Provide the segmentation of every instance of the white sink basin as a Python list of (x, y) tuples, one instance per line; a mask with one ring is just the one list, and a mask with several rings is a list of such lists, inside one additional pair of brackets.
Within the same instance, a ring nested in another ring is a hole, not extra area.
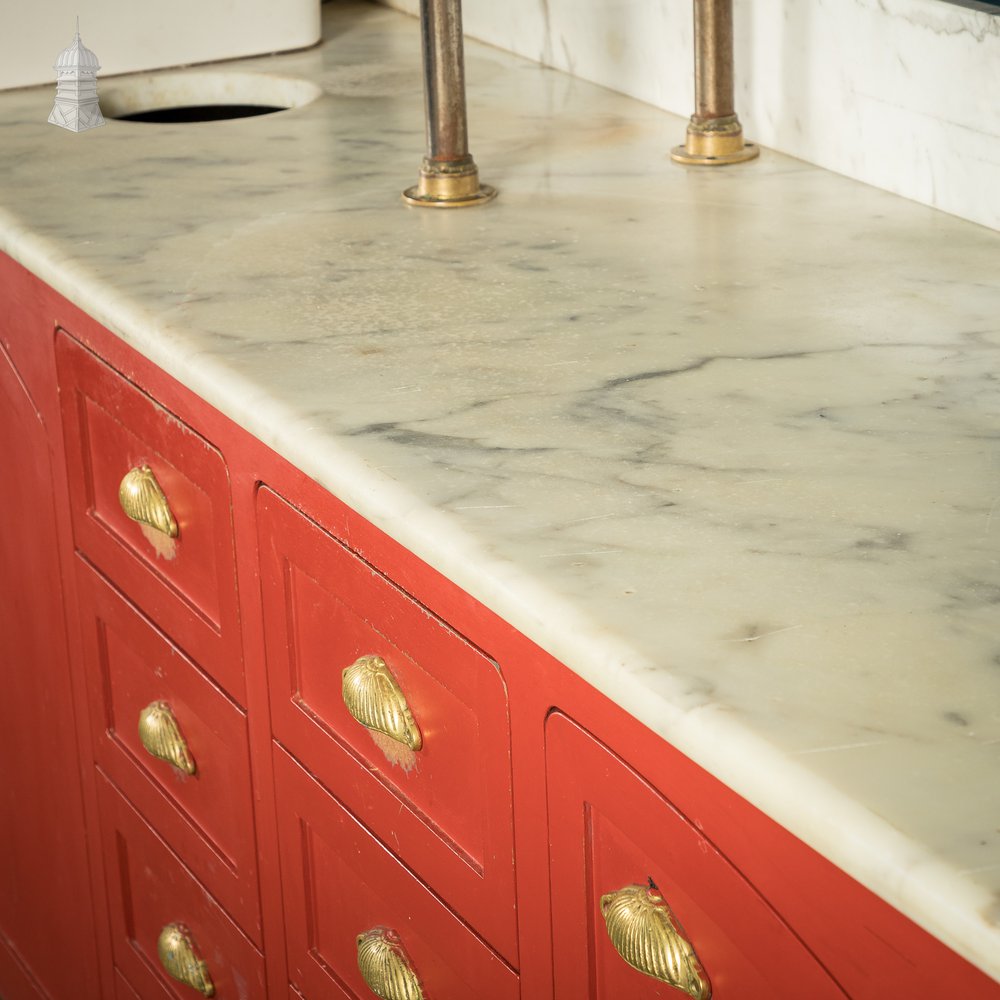
[(54, 62), (62, 50), (72, 43), (79, 13), (81, 41), (101, 60), (98, 78), (121, 73), (197, 63), (302, 48), (316, 43), (320, 37), (320, 0), (233, 0), (170, 0), (164, 4), (131, 0), (47, 0), (43, 3), (17, 3), (17, 13), (8, 15), (0, 48), (0, 89), (55, 82)]

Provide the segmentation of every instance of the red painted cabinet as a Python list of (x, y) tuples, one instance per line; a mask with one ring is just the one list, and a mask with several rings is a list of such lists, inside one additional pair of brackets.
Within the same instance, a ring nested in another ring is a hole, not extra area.
[(231, 496), (227, 464), (216, 446), (61, 329), (54, 340), (59, 379), (74, 555), (70, 560), (77, 593), (78, 661), (89, 695), (90, 749), (97, 791), (101, 867), (104, 875), (115, 989), (147, 997), (202, 995), (245, 998), (266, 996), (254, 807), (245, 678), (239, 622)]
[[(56, 339), (74, 542), (79, 551), (197, 659), (238, 701), (244, 698), (245, 685), (240, 652), (234, 548), (228, 470), (219, 450), (62, 330)], [(175, 536), (126, 517), (119, 499), (119, 487), (126, 474), (137, 469), (150, 469), (175, 521)]]
[(115, 968), (139, 996), (183, 999), (200, 994), (224, 1000), (260, 1000), (266, 996), (263, 957), (159, 835), (102, 775), (99, 779), (101, 808), (101, 833), (108, 883)]
[(0, 622), (5, 640), (4, 695), (0, 706), (0, 997), (26, 998), (288, 997), (292, 1000), (423, 996), (428, 1000), (562, 1000), (660, 997), (707, 996), (720, 1000), (933, 1000), (947, 986), (974, 1000), (999, 1000), (1000, 987), (797, 841), (423, 563), (22, 270), (0, 257), (6, 312), (0, 315), (0, 437), (12, 474), (0, 494)]
[[(259, 943), (260, 931), (255, 840), (252, 835), (253, 809), (246, 714), (170, 640), (156, 629), (92, 568), (79, 559), (82, 658), (86, 664), (93, 721), (94, 759), (98, 766), (145, 815), (150, 816), (184, 857), (187, 865), (239, 921), (249, 936)], [(148, 746), (150, 719), (164, 718), (178, 742)], [(173, 747), (182, 747), (182, 757), (170, 757)], [(139, 726), (143, 718), (147, 726), (144, 743)]]
[[(277, 750), (275, 774), (285, 889), (289, 971), (293, 985), (308, 997), (342, 996), (362, 1000), (373, 995), (407, 997), (417, 993), (389, 993), (395, 970), (397, 983), (406, 975), (432, 1000), (514, 1000), (519, 994), (517, 974), (470, 930), (467, 925), (401, 863), (395, 853), (376, 840), (366, 828), (283, 751)], [(360, 957), (367, 946), (375, 954), (370, 985), (363, 976)]]
[[(39, 335), (13, 308), (19, 298), (0, 269), (3, 309), (0, 319), (0, 449), (4, 471), (0, 494), (0, 688), (0, 994), (7, 1000), (41, 996), (98, 995), (97, 948), (93, 930), (75, 702), (70, 675), (57, 528), (56, 501), (49, 445), (51, 411), (10, 353), (23, 345), (23, 337)], [(44, 385), (46, 399), (54, 399), (54, 384)]]
[[(498, 666), (424, 607), (271, 491), (262, 487), (257, 498), (268, 673), (274, 738), (288, 749), (381, 840), (513, 963), (517, 956), (510, 750), (506, 686)], [(415, 747), (377, 728), (382, 713), (389, 711), (395, 694), (420, 745)], [(361, 704), (345, 696), (344, 672), (353, 668), (358, 675)], [(378, 657), (377, 673), (368, 661), (354, 668), (362, 657)]]
[(687, 996), (700, 1000), (764, 1000), (793, 995), (819, 1000), (843, 1000), (845, 994), (761, 896), (716, 848), (705, 831), (698, 829), (632, 769), (566, 716), (554, 712), (546, 721), (546, 745), (555, 995), (557, 1000), (633, 998), (639, 1000)]

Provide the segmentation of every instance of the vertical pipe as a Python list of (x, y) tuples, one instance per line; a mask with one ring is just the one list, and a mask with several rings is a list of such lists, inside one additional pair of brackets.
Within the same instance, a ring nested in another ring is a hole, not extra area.
[(420, 0), (422, 45), (425, 73), (425, 103), (427, 130), (428, 159), (434, 162), (450, 162), (468, 157), (467, 119), (465, 97), (463, 39), (460, 0)]
[(760, 150), (756, 145), (744, 142), (742, 129), (735, 111), (733, 55), (733, 0), (694, 0), (695, 111), (689, 122), (685, 145), (675, 147), (671, 154), (675, 161), (688, 164), (719, 165), (746, 161), (757, 156)]
[(694, 120), (700, 122), (734, 116), (733, 41), (733, 0), (702, 0), (694, 4), (695, 106)]
[(424, 78), (427, 151), (422, 163), (418, 184), (404, 191), (403, 198), (408, 204), (431, 207), (461, 207), (484, 203), (496, 196), (496, 190), (479, 182), (478, 169), (469, 151), (465, 90), (461, 0), (421, 0), (420, 9)]

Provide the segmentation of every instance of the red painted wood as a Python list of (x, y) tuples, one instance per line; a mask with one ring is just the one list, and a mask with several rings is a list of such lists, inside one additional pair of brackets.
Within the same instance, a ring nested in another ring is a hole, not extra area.
[[(185, 862), (256, 942), (261, 938), (246, 714), (162, 634), (158, 632), (89, 565), (77, 560), (84, 652), (90, 674), (95, 760), (137, 808), (183, 858)], [(155, 700), (168, 703), (196, 764), (196, 773), (190, 776), (147, 752), (138, 738), (139, 713)]]
[(16, 945), (10, 941), (0, 932), (0, 987), (5, 991), (2, 995), (8, 1000), (39, 1000), (47, 995), (22, 962)]
[[(222, 455), (203, 438), (64, 333), (58, 336), (56, 350), (61, 386), (75, 538), (78, 548), (137, 602), (239, 700), (244, 700), (244, 679), (239, 648), (237, 599), (228, 475)], [(173, 555), (162, 556), (145, 537), (138, 525), (123, 514), (118, 501), (119, 483), (130, 468), (149, 465), (167, 498), (179, 529)]]
[[(242, 610), (240, 624), (245, 660), (251, 767), (254, 789), (254, 821), (257, 838), (259, 883), (264, 949), (267, 955), (268, 995), (281, 996), (287, 989), (287, 981), (276, 819), (273, 802), (272, 753), (264, 655), (255, 512), (257, 482), (280, 469), (283, 480), (299, 489), (317, 488), (307, 477), (241, 430), (207, 403), (131, 349), (87, 315), (16, 264), (1, 256), (33, 299), (33, 313), (41, 317), (42, 337), (48, 362), (45, 374), (49, 384), (55, 385), (52, 334), (56, 327), (71, 329), (76, 340), (105, 358), (116, 371), (154, 395), (163, 408), (183, 415), (185, 422), (204, 438), (215, 440), (231, 461), (233, 525), (236, 542), (236, 566)], [(101, 940), (104, 973), (111, 968), (111, 946), (106, 919), (98, 917), (96, 930)], [(88, 779), (84, 789), (92, 828), (98, 828), (96, 786)], [(90, 839), (92, 868), (104, 869), (97, 836)], [(97, 904), (102, 914), (106, 907), (103, 875), (94, 883), (100, 887)], [(73, 580), (71, 542), (64, 547), (70, 584)], [(90, 752), (90, 732), (82, 732), (83, 754)], [(63, 515), (66, 538), (71, 540), (68, 505)], [(86, 682), (79, 680), (80, 697), (86, 701)], [(56, 405), (53, 426), (60, 424)], [(61, 495), (69, 495), (65, 485)], [(107, 991), (113, 989), (109, 977)]]
[(241, 435), (228, 444), (237, 464), (233, 471), (233, 502), (246, 675), (251, 764), (255, 805), (254, 816), (258, 856), (258, 878), (267, 978), (268, 996), (282, 997), (288, 989), (287, 957), (275, 801), (270, 711), (267, 686), (256, 517), (257, 464), (253, 451)]
[[(269, 490), (260, 489), (259, 502), (266, 641), (274, 734), (396, 853), (512, 961), (516, 955), (509, 741), (505, 684), (496, 665), (428, 611)], [(363, 654), (381, 655), (401, 687), (422, 734), (423, 748), (401, 761), (348, 713), (341, 695), (341, 672)]]
[(709, 977), (714, 1000), (776, 1000), (783, 997), (808, 997), (812, 1000), (843, 1000), (845, 994), (747, 881), (726, 860), (711, 841), (712, 831), (696, 829), (644, 780), (564, 715), (552, 714), (546, 727), (555, 989), (556, 1000), (674, 997), (677, 990), (630, 967), (612, 947), (600, 909), (601, 897), (627, 886), (654, 884), (682, 926)]
[(216, 1000), (251, 1000), (266, 997), (263, 959), (257, 950), (167, 846), (106, 779), (101, 778), (99, 790), (102, 808), (102, 844), (106, 859), (111, 906), (114, 955), (115, 964), (140, 997), (170, 997), (187, 1000), (193, 995), (191, 988), (174, 980), (162, 969), (157, 952), (157, 938), (165, 925), (176, 922), (187, 927), (213, 979)]
[(519, 995), (517, 975), (477, 938), (338, 803), (280, 748), (276, 748), (276, 773), (291, 981), (308, 997), (339, 996), (366, 998), (372, 996), (357, 967), (356, 935), (378, 926), (397, 933), (429, 1000), (512, 1000)]
[(138, 993), (134, 990), (119, 970), (115, 969), (115, 996), (116, 1000), (141, 1000)]
[(5, 471), (0, 496), (0, 634), (3, 638), (0, 711), (0, 949), (5, 952), (0, 990), (9, 1000), (35, 995), (26, 984), (32, 980), (52, 996), (65, 997), (97, 992), (97, 964), (86, 849), (75, 711), (70, 678), (47, 427), (5, 344), (18, 333), (19, 315), (5, 310), (0, 328), (0, 446)]

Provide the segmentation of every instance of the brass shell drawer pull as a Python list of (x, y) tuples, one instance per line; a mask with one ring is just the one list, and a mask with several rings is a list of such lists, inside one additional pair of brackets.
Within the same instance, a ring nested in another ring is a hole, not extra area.
[(375, 928), (357, 936), (357, 954), (359, 970), (366, 983), (375, 995), (385, 1000), (424, 1000), (424, 994), (416, 974), (396, 934), (384, 928)]
[(417, 752), (422, 746), (422, 736), (404, 696), (398, 684), (382, 658), (374, 655), (365, 655), (343, 671), (342, 695), (346, 707), (355, 720), (370, 729), (381, 733)]
[(656, 890), (642, 885), (631, 885), (601, 897), (600, 907), (612, 943), (622, 958), (635, 969), (682, 991), (694, 1000), (709, 1000), (711, 993), (710, 982), (691, 944), (680, 931), (678, 923), (669, 906)]
[(161, 964), (171, 977), (192, 988), (205, 997), (213, 997), (215, 990), (206, 963), (199, 957), (190, 933), (182, 924), (172, 923), (165, 926), (158, 937), (157, 950)]
[(167, 762), (179, 770), (189, 775), (195, 775), (196, 765), (180, 729), (176, 718), (168, 705), (162, 701), (155, 701), (142, 710), (139, 717), (138, 728), (140, 743), (150, 755)]
[(138, 523), (172, 538), (178, 537), (178, 527), (164, 493), (151, 469), (144, 465), (131, 470), (123, 477), (119, 489), (119, 503), (126, 516)]

